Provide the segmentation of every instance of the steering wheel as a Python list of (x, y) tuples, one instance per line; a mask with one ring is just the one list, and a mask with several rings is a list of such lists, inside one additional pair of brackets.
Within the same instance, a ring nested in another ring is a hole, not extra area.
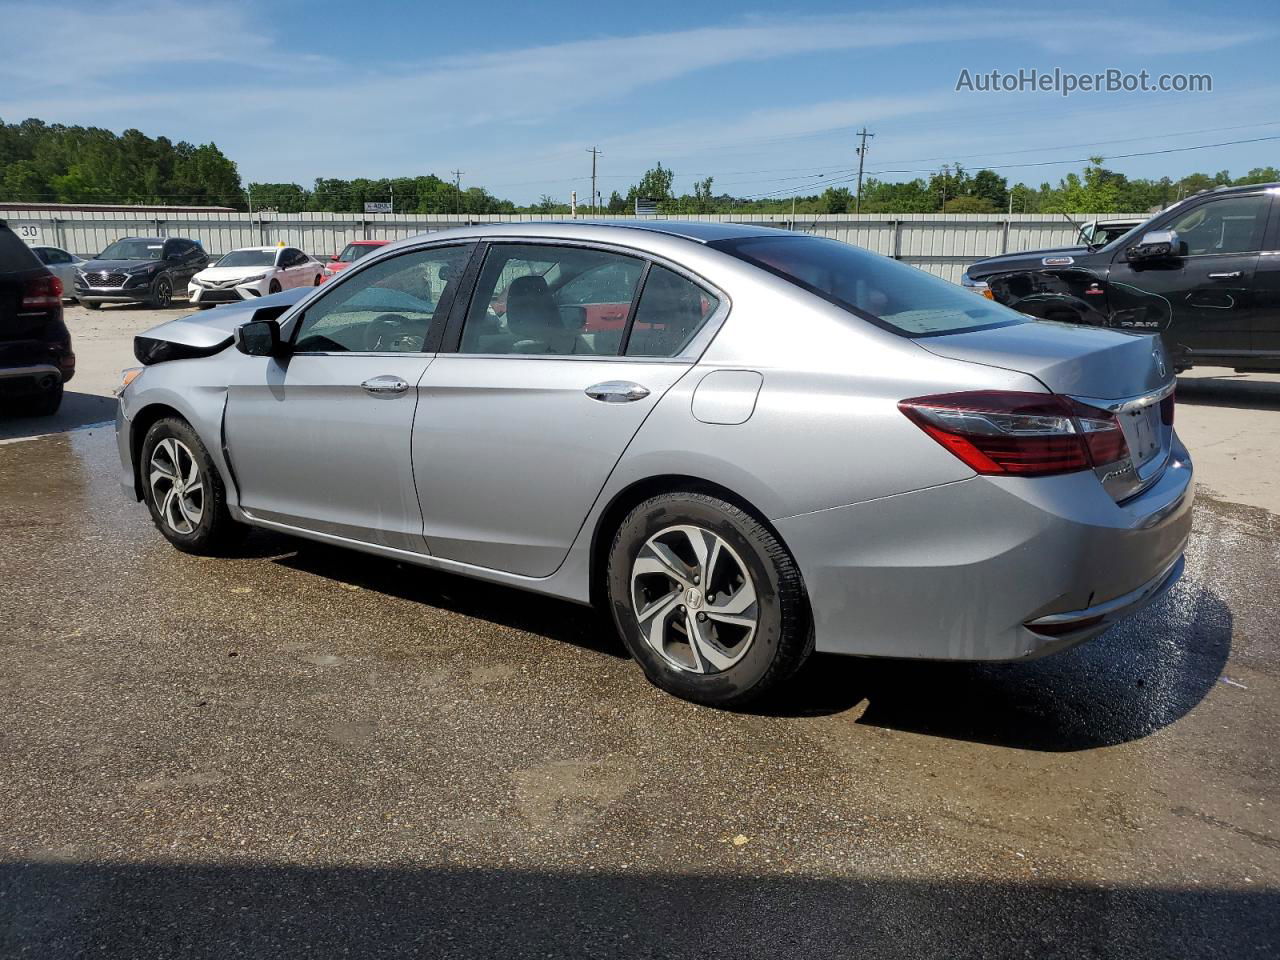
[(382, 345), (384, 337), (393, 337), (398, 334), (406, 319), (398, 314), (387, 313), (376, 317), (365, 326), (363, 338), (363, 352), (376, 352), (390, 348)]

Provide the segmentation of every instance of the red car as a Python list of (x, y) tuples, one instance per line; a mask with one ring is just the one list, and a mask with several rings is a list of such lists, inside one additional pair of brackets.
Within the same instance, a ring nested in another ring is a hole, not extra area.
[(327, 279), (345, 269), (352, 263), (381, 246), (385, 245), (390, 241), (380, 240), (357, 240), (348, 243), (342, 251), (333, 255), (325, 266), (323, 279)]

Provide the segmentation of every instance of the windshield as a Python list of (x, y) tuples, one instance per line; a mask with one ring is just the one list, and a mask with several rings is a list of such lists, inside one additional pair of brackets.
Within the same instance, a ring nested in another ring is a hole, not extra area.
[(219, 267), (245, 267), (274, 266), (276, 254), (274, 250), (267, 251), (248, 249), (233, 251), (224, 256), (215, 265)]
[(1130, 240), (1142, 236), (1143, 229), (1147, 229), (1147, 224), (1156, 219), (1154, 215), (1150, 220), (1144, 220), (1134, 228), (1126, 230), (1117, 237), (1102, 247), (1102, 250), (1117, 250), (1130, 242)]
[(828, 301), (899, 335), (914, 337), (949, 334), (1027, 322), (1023, 315), (990, 300), (975, 297), (971, 292), (921, 270), (839, 241), (815, 237), (779, 236), (715, 242), (709, 245), (767, 270)]
[(164, 242), (157, 240), (125, 239), (115, 241), (99, 254), (98, 259), (107, 260), (160, 260)]
[(373, 251), (377, 247), (366, 244), (358, 244), (352, 243), (347, 245), (337, 258), (338, 262), (345, 262), (349, 263), (355, 261)]

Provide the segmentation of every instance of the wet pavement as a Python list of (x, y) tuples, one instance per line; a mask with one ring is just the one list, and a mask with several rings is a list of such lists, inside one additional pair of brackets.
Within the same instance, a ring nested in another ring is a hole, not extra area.
[(100, 428), (0, 445), (0, 593), (4, 652), (0, 667), (0, 957), (442, 956), (862, 957), (1274, 957), (1280, 954), (1280, 596), (1280, 520), (1263, 510), (1200, 498), (1185, 580), (1158, 605), (1086, 646), (1025, 665), (947, 665), (817, 658), (783, 700), (750, 715), (692, 707), (650, 687), (601, 622), (581, 608), (281, 537), (254, 534), (235, 558), (197, 559), (174, 552), (116, 486), (112, 431)]

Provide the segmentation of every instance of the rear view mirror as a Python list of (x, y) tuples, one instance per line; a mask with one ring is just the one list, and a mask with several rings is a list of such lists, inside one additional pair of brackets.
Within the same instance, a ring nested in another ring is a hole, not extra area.
[(236, 348), (241, 352), (250, 356), (277, 356), (280, 352), (281, 342), (279, 324), (274, 320), (253, 320), (235, 329), (234, 340)]
[(1126, 256), (1129, 261), (1144, 261), (1165, 259), (1181, 256), (1181, 243), (1175, 230), (1156, 230), (1145, 233), (1140, 240), (1126, 250)]

